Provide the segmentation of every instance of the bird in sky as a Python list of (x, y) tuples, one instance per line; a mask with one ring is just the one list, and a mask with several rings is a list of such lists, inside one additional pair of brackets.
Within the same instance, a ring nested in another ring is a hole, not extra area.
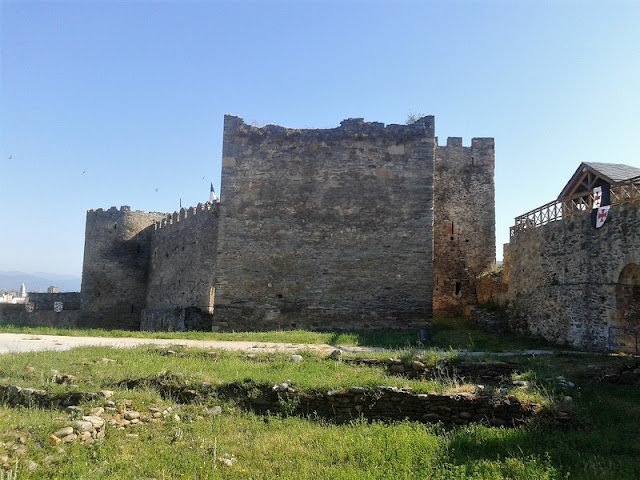
[(10, 154), (9, 156), (9, 160), (11, 160), (12, 159), (12, 155)]
[(154, 188), (156, 189), (153, 191), (158, 192), (158, 188)]

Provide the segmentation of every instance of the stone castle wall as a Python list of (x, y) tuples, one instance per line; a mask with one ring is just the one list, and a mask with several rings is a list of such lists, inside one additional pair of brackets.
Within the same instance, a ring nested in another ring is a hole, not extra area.
[(299, 130), (273, 126), (258, 128), (246, 125), (239, 117), (226, 116), (225, 121), (216, 292), (216, 317), (238, 329), (293, 328), (406, 328), (427, 322), (431, 314), (432, 284), (433, 161), (435, 146), (433, 117), (426, 117), (411, 125), (388, 125), (364, 122), (360, 119), (344, 120), (339, 128), (323, 130)]
[(508, 274), (511, 327), (557, 343), (565, 343), (576, 347), (600, 350), (608, 348), (610, 327), (640, 329), (640, 312), (633, 311), (640, 303), (640, 202), (611, 206), (609, 218), (603, 227), (596, 229), (591, 224), (590, 211), (517, 234), (508, 246)]
[(173, 214), (133, 212), (128, 208), (89, 211), (87, 217), (80, 325), (85, 326), (150, 330), (316, 328), (420, 328), (430, 321), (433, 304), (438, 315), (460, 315), (463, 306), (475, 303), (475, 277), (495, 260), (494, 201), (494, 139), (473, 139), (471, 147), (463, 147), (460, 138), (449, 138), (446, 147), (437, 147), (434, 117), (425, 117), (410, 125), (387, 125), (349, 118), (333, 129), (299, 130), (270, 125), (262, 128), (248, 126), (239, 117), (225, 116), (221, 204), (202, 204)]
[(195, 307), (213, 314), (213, 291), (217, 242), (218, 206), (210, 203), (206, 203), (187, 209), (183, 209), (169, 216), (155, 227), (152, 237), (151, 261), (146, 302), (147, 309), (165, 309)]
[(166, 218), (166, 214), (132, 211), (127, 205), (118, 209), (114, 207), (107, 210), (100, 209), (87, 211), (81, 295), (81, 308), (80, 327), (102, 328), (139, 329), (141, 313), (145, 306), (150, 263), (151, 242), (154, 223)]
[(449, 137), (446, 147), (436, 147), (434, 188), (434, 284), (433, 313), (437, 316), (450, 316), (461, 315), (465, 306), (477, 303), (476, 290), (476, 278), (495, 262), (495, 192), (494, 177), (495, 157), (494, 140), (490, 138), (473, 138), (471, 147), (463, 147), (461, 138)]

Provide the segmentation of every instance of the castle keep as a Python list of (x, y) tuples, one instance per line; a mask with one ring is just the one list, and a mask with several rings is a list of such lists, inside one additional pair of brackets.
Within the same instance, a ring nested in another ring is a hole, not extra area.
[(495, 260), (494, 165), (494, 139), (473, 139), (470, 147), (464, 147), (460, 138), (449, 138), (445, 146), (438, 146), (433, 116), (425, 117), (409, 125), (389, 125), (349, 118), (333, 129), (290, 129), (271, 125), (261, 128), (250, 126), (238, 117), (225, 116), (222, 168), (221, 201), (203, 204), (171, 214), (131, 211), (128, 207), (92, 210), (87, 213), (82, 289), (81, 325), (114, 328), (175, 329), (374, 328), (416, 328), (426, 325), (433, 314), (460, 314), (464, 306), (476, 303), (475, 278)]

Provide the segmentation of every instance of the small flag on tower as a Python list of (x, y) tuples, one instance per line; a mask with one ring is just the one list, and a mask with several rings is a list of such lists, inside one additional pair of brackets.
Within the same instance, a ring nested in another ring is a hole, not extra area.
[(593, 188), (593, 207), (591, 217), (592, 224), (597, 229), (602, 227), (609, 217), (610, 201), (610, 188), (609, 184)]
[(218, 198), (215, 193), (214, 188), (212, 183), (211, 182), (210, 193), (210, 202), (213, 203), (217, 202), (218, 200)]
[(593, 191), (593, 209), (595, 209), (599, 208), (602, 203), (602, 187), (595, 187)]

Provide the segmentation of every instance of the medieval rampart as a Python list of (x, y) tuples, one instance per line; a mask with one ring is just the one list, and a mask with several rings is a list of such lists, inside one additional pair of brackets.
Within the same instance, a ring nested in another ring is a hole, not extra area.
[(203, 326), (189, 324), (189, 319), (195, 318), (193, 314), (188, 315), (185, 322), (185, 308), (200, 312), (199, 318), (208, 320), (207, 329), (211, 328), (211, 320), (210, 316), (213, 312), (215, 267), (217, 243), (218, 217), (218, 204), (204, 203), (169, 215), (155, 225), (152, 240), (151, 263), (146, 302), (146, 309), (143, 315), (143, 328), (147, 330), (179, 330), (192, 329)]
[(463, 306), (476, 304), (476, 278), (495, 261), (495, 194), (494, 177), (495, 155), (493, 138), (474, 138), (470, 147), (463, 147), (461, 138), (449, 137), (446, 146), (437, 146), (436, 151), (434, 185), (434, 286), (433, 311), (436, 316), (461, 315)]
[(87, 211), (81, 297), (81, 309), (80, 327), (138, 329), (140, 325), (141, 311), (145, 306), (150, 260), (151, 241), (154, 224), (167, 216), (162, 213), (151, 213), (140, 211), (132, 211), (127, 205), (118, 209), (114, 207), (107, 210), (100, 209)]
[(459, 138), (450, 138), (445, 147), (437, 147), (434, 117), (425, 117), (410, 125), (387, 125), (355, 119), (344, 120), (338, 128), (303, 130), (275, 126), (251, 127), (238, 117), (225, 116), (221, 204), (201, 204), (172, 214), (133, 212), (127, 207), (87, 212), (81, 325), (107, 328), (182, 329), (367, 328), (417, 328), (430, 322), (433, 303), (438, 314), (459, 314), (463, 306), (475, 303), (475, 277), (494, 261), (494, 139), (476, 138), (465, 148)]
[(512, 319), (512, 327), (557, 343), (564, 343), (581, 348), (606, 349), (617, 329), (622, 328), (638, 329), (640, 325), (640, 312), (632, 311), (640, 303), (640, 202), (611, 205), (609, 220), (598, 230), (592, 226), (590, 210), (532, 228), (524, 228), (514, 234), (508, 247), (508, 277)]
[(315, 328), (407, 328), (427, 321), (431, 314), (432, 286), (433, 159), (435, 146), (433, 117), (426, 117), (411, 125), (386, 125), (356, 119), (344, 120), (339, 128), (323, 130), (296, 130), (276, 126), (252, 127), (236, 117), (226, 116), (225, 120), (220, 218), (215, 306), (217, 318), (239, 329), (308, 327)]

